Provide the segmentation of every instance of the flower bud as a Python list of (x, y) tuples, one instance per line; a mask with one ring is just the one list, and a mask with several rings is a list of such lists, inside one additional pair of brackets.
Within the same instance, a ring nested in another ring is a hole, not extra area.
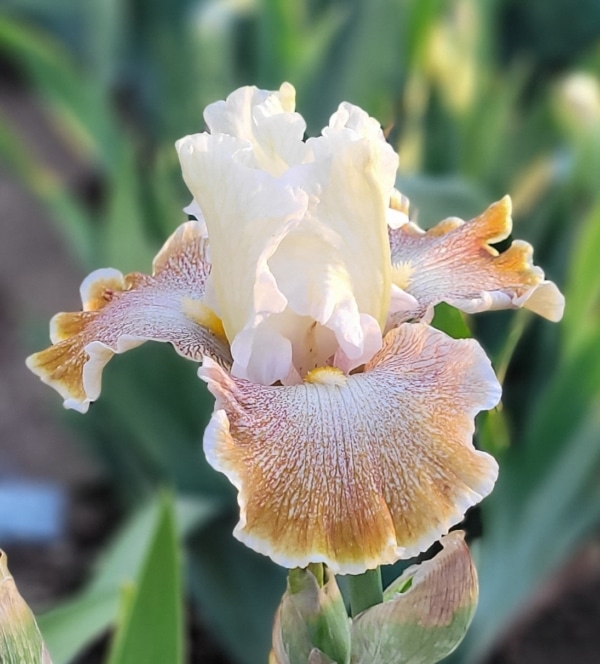
[(32, 613), (28, 606), (19, 593), (13, 578), (9, 573), (6, 554), (0, 549), (0, 662), (7, 664), (18, 664), (25, 662), (32, 664), (51, 664), (51, 661)]
[(345, 606), (334, 576), (324, 565), (314, 564), (305, 569), (294, 569), (289, 572), (287, 588), (276, 615), (273, 630), (273, 649), (271, 655), (270, 664), (350, 664), (350, 623)]
[(443, 550), (431, 560), (410, 567), (384, 591), (384, 602), (365, 611), (355, 618), (352, 625), (352, 664), (434, 664), (450, 654), (461, 642), (475, 612), (478, 594), (477, 576), (462, 531), (455, 531), (442, 538)]
[(584, 133), (597, 129), (600, 118), (600, 84), (595, 76), (584, 72), (574, 72), (565, 77), (557, 86), (556, 105), (560, 119), (573, 131), (577, 133)]

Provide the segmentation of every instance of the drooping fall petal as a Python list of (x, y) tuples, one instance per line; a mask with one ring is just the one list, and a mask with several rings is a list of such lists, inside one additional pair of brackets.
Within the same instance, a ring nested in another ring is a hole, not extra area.
[(500, 387), (481, 347), (474, 340), (455, 340), (423, 324), (404, 324), (387, 334), (383, 347), (360, 374), (345, 376), (341, 371), (328, 367), (311, 372), (302, 385), (283, 387), (261, 386), (233, 377), (209, 359), (198, 372), (216, 398), (215, 412), (205, 434), (205, 451), (210, 464), (227, 475), (239, 491), (240, 519), (234, 534), (244, 543), (286, 567), (303, 567), (312, 562), (325, 562), (334, 572), (357, 573), (425, 550), (493, 489), (498, 467), (493, 457), (473, 449), (474, 416), (481, 410), (494, 407), (500, 398)]
[(84, 413), (100, 393), (102, 370), (111, 357), (151, 340), (171, 343), (180, 355), (199, 362), (204, 355), (209, 355), (222, 364), (229, 365), (229, 351), (218, 317), (203, 303), (205, 282), (211, 266), (206, 257), (207, 243), (200, 223), (192, 221), (184, 224), (173, 234), (153, 262), (153, 276), (135, 273), (125, 275), (114, 269), (97, 270), (86, 278), (81, 287), (83, 312), (59, 313), (52, 319), (50, 335), (53, 345), (45, 350), (32, 355), (27, 360), (27, 366), (45, 382), (58, 391), (65, 401), (64, 406)]
[(415, 314), (428, 317), (433, 306), (443, 301), (468, 313), (473, 313), (493, 309), (516, 308), (525, 307), (552, 321), (560, 321), (564, 307), (564, 298), (554, 283), (544, 279), (543, 270), (532, 263), (533, 248), (527, 242), (516, 240), (501, 254), (491, 245), (507, 238), (512, 231), (511, 202), (508, 196), (491, 206), (479, 216), (467, 222), (454, 218), (445, 219), (425, 233), (411, 223), (389, 231), (393, 270), (393, 283), (418, 300), (420, 310)]

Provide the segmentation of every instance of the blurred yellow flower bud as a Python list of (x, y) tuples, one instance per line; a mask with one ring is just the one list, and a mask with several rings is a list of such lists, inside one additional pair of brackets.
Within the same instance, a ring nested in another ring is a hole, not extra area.
[(578, 132), (585, 130), (596, 130), (600, 121), (600, 84), (595, 76), (581, 71), (572, 73), (565, 77), (558, 86), (556, 104), (560, 117), (571, 130)]

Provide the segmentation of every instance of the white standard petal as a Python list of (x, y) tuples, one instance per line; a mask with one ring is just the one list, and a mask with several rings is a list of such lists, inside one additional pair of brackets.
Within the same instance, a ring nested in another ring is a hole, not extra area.
[[(321, 137), (307, 141), (315, 161), (292, 169), (286, 175), (287, 181), (305, 191), (310, 199), (303, 223), (288, 232), (268, 262), (281, 291), (288, 300), (288, 307), (301, 317), (308, 317), (334, 332), (341, 352), (351, 368), (366, 362), (381, 345), (381, 332), (389, 310), (391, 274), (388, 263), (387, 212), (397, 166), (397, 155), (385, 142), (379, 125), (360, 109), (344, 103)], [(321, 357), (322, 364), (329, 358)]]
[(226, 100), (213, 103), (205, 109), (204, 117), (211, 134), (225, 134), (249, 141), (258, 167), (275, 176), (280, 175), (292, 164), (302, 163), (306, 155), (306, 146), (303, 141), (306, 125), (301, 115), (295, 112), (295, 89), (288, 83), (284, 83), (278, 91), (272, 92), (259, 89), (253, 86), (243, 87), (230, 94)]
[[(288, 141), (300, 140), (299, 127), (293, 119), (293, 88), (284, 85), (278, 93), (269, 93), (246, 87), (206, 110), (208, 124), (215, 135), (201, 134), (184, 138), (177, 145), (185, 180), (206, 222), (211, 244), (212, 273), (207, 285), (207, 301), (221, 318), (232, 347), (234, 375), (257, 381), (294, 381), (316, 366), (338, 361), (347, 371), (367, 362), (380, 347), (390, 304), (391, 264), (387, 228), (387, 217), (398, 161), (397, 155), (385, 141), (380, 125), (363, 111), (349, 104), (342, 104), (321, 137), (307, 141), (300, 159), (290, 157)], [(267, 147), (281, 157), (279, 165), (266, 158)], [(293, 132), (281, 129), (286, 122), (292, 122)]]
[(210, 239), (212, 267), (210, 282), (227, 337), (231, 342), (242, 329), (256, 327), (267, 315), (284, 311), (287, 302), (272, 274), (268, 261), (283, 238), (304, 216), (307, 204), (307, 195), (264, 172), (252, 167), (252, 153), (246, 141), (222, 135), (199, 134), (181, 139), (177, 144), (185, 181), (200, 206), (207, 225)]

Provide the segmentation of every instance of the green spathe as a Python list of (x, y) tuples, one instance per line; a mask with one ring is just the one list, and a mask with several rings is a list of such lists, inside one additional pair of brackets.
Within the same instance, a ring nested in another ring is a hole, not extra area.
[(431, 560), (407, 569), (384, 593), (384, 602), (367, 610), (357, 616), (352, 625), (352, 664), (434, 664), (450, 654), (461, 642), (467, 630), (475, 611), (478, 593), (477, 575), (464, 539), (464, 533), (456, 531), (442, 538), (443, 550)]
[(8, 569), (6, 554), (0, 549), (0, 663), (5, 664), (51, 664), (51, 660), (45, 647), (34, 617), (31, 611), (19, 593), (13, 578)]
[(322, 564), (315, 564), (306, 569), (296, 569), (290, 571), (286, 590), (276, 616), (273, 631), (273, 651), (271, 657), (271, 664), (350, 664), (350, 624), (345, 606), (334, 576)]

